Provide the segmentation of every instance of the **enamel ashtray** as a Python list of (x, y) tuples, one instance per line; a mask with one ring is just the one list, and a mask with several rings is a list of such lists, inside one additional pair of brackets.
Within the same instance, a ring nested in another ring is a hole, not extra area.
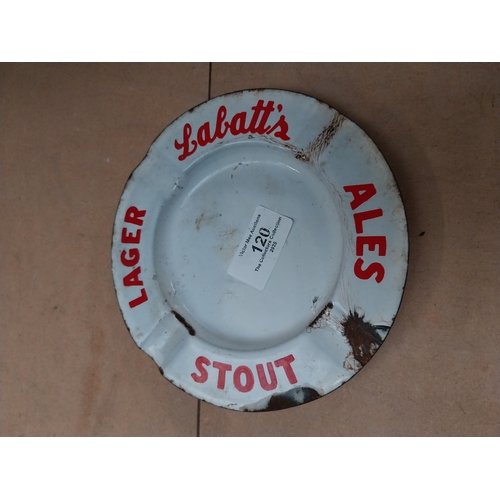
[(404, 208), (394, 177), (377, 147), (358, 126), (326, 104), (308, 96), (288, 91), (267, 89), (238, 92), (211, 99), (180, 116), (160, 134), (126, 184), (116, 215), (112, 247), (112, 269), (118, 301), (127, 327), (138, 346), (154, 359), (164, 377), (192, 396), (221, 407), (242, 411), (259, 411), (283, 409), (315, 400), (340, 387), (370, 361), (388, 334), (399, 307), (407, 273), (408, 239)]

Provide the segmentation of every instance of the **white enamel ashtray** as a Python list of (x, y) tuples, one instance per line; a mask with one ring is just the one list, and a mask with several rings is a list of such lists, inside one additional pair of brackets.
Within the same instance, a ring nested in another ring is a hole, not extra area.
[(407, 272), (408, 240), (404, 208), (393, 175), (377, 147), (359, 127), (326, 104), (308, 96), (288, 91), (266, 89), (237, 92), (212, 99), (190, 110), (169, 125), (153, 143), (147, 155), (128, 180), (117, 211), (112, 242), (112, 268), (118, 301), (125, 321), (136, 344), (154, 359), (164, 376), (175, 385), (199, 399), (229, 409), (244, 411), (278, 410), (317, 399), (341, 386), (369, 361), (387, 336), (400, 305)]

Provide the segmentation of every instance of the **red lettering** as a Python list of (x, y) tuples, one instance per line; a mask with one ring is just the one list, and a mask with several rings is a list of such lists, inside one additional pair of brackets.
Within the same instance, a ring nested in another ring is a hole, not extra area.
[(288, 129), (288, 125), (284, 116), (280, 116), (280, 118), (276, 124), (267, 132), (267, 134), (271, 134), (278, 126), (281, 129), (277, 131), (274, 135), (279, 138), (283, 140), (288, 140), (291, 138), (287, 135)]
[(295, 360), (294, 356), (291, 354), (287, 356), (279, 359), (274, 362), (276, 367), (283, 367), (286, 375), (290, 383), (293, 384), (297, 383), (297, 379), (293, 370), (290, 364)]
[(122, 237), (121, 239), (122, 243), (131, 244), (138, 244), (140, 241), (141, 235), (141, 231), (139, 228), (136, 233), (127, 233), (127, 232), (126, 228), (122, 228)]
[(356, 256), (363, 256), (363, 246), (366, 245), (370, 251), (375, 251), (376, 247), (379, 246), (378, 256), (385, 256), (387, 247), (386, 242), (386, 236), (358, 236), (356, 239)]
[(356, 210), (360, 206), (371, 198), (376, 194), (376, 190), (374, 184), (361, 184), (359, 185), (344, 186), (343, 188), (345, 192), (349, 192), (353, 195), (353, 199), (350, 204), (352, 210)]
[(123, 278), (123, 282), (124, 286), (141, 286), (143, 285), (143, 281), (139, 278), (139, 275), (141, 271), (141, 267), (139, 266), (133, 270), (127, 275)]
[(270, 382), (267, 381), (267, 379), (264, 368), (262, 364), (256, 364), (256, 368), (259, 380), (261, 387), (265, 390), (274, 390), (277, 386), (277, 378), (275, 373), (274, 368), (271, 362), (266, 363), (270, 378)]
[(362, 212), (355, 213), (353, 216), (354, 217), (355, 227), (357, 233), (363, 233), (363, 223), (364, 221), (380, 217), (383, 215), (382, 209), (378, 208), (378, 209)]
[(125, 250), (122, 251), (120, 257), (121, 262), (124, 266), (129, 267), (133, 267), (138, 264), (140, 257), (140, 253), (138, 249), (137, 248), (133, 248), (128, 250), (128, 251), (130, 258), (127, 258), (127, 251)]
[[(374, 184), (360, 184), (358, 185), (343, 186), (344, 191), (353, 195), (353, 199), (350, 203), (351, 209), (355, 210), (372, 198), (377, 193)], [(358, 236), (356, 239), (356, 255), (361, 257), (364, 253), (364, 246), (366, 245), (369, 251), (375, 252), (378, 245), (378, 256), (385, 256), (387, 249), (387, 242), (385, 236)], [(385, 272), (383, 265), (377, 262), (369, 264), (366, 270), (362, 267), (364, 263), (363, 259), (359, 258), (355, 261), (354, 268), (354, 274), (360, 279), (367, 280), (374, 276), (377, 283), (382, 282)], [(363, 223), (368, 220), (377, 218), (383, 216), (383, 212), (381, 208), (378, 209), (355, 213), (353, 215), (356, 233), (360, 234), (364, 232)]]
[(267, 122), (268, 119), (270, 115), (274, 110), (274, 101), (269, 101), (265, 107), (263, 107), (262, 112), (263, 110), (263, 115), (261, 120), (257, 128), (256, 132), (261, 135), (266, 134), (271, 127), (266, 128)]
[(249, 131), (254, 134), (259, 132), (258, 131), (257, 126), (257, 122), (260, 116), (260, 114), (264, 109), (263, 105), (264, 101), (263, 100), (259, 100), (256, 105), (251, 108), (254, 112), (251, 119), (249, 127)]
[[(254, 386), (254, 378), (253, 374), (251, 370), (248, 366), (243, 365), (236, 367), (233, 377), (233, 381), (235, 386), (238, 391), (245, 393), (250, 391)], [(241, 379), (241, 374), (245, 374), (246, 381), (245, 385), (242, 384)]]
[(381, 263), (372, 263), (365, 269), (361, 268), (364, 262), (362, 258), (358, 258), (354, 265), (354, 272), (356, 276), (360, 279), (367, 280), (376, 274), (375, 281), (379, 284), (383, 279), (385, 274), (385, 270)]
[[(247, 128), (247, 111), (242, 111), (235, 114), (231, 120), (225, 121), (227, 114), (227, 108), (221, 105), (218, 110), (215, 125), (214, 136), (210, 135), (210, 122), (203, 123), (198, 129), (196, 135), (196, 140), (191, 139), (193, 131), (191, 124), (186, 123), (183, 128), (183, 137), (182, 142), (175, 140), (174, 143), (175, 148), (183, 152), (177, 157), (181, 162), (196, 151), (198, 146), (203, 147), (215, 141), (215, 139), (223, 139), (229, 130), (234, 136), (238, 135), (252, 133), (264, 135), (274, 133), (274, 136), (284, 140), (289, 140), (288, 131), (289, 127), (284, 115), (280, 116), (274, 126), (268, 126), (267, 123), (271, 114), (275, 110), (273, 101), (269, 101), (264, 106), (264, 100), (259, 100), (256, 105), (252, 107), (253, 115)], [(278, 112), (282, 112), (283, 106), (280, 104), (277, 105)]]
[(148, 300), (148, 297), (145, 289), (143, 287), (141, 290), (141, 295), (135, 299), (129, 302), (129, 306), (130, 308), (134, 308), (142, 304)]
[(204, 365), (210, 366), (210, 362), (207, 358), (203, 356), (199, 356), (195, 361), (195, 365), (199, 372), (199, 374), (193, 373), (192, 372), (191, 376), (195, 382), (200, 383), (205, 383), (208, 379), (208, 372)]
[[(218, 111), (217, 116), (215, 134), (214, 138), (223, 139), (227, 132), (229, 125), (228, 123), (223, 123), (227, 115), (227, 109), (225, 106), (221, 106)], [(224, 124), (224, 131), (222, 128)]]
[(197, 140), (199, 145), (201, 146), (205, 146), (210, 143), (216, 138), (210, 138), (210, 127), (209, 122), (205, 122), (199, 129), (197, 135)]
[[(274, 366), (283, 367), (286, 377), (291, 384), (297, 383), (297, 378), (291, 365), (295, 360), (294, 356), (291, 354), (275, 361), (273, 367), (273, 362), (266, 362), (268, 375), (263, 363), (257, 364), (256, 369), (260, 384), (263, 390), (270, 391), (276, 389), (278, 385), (278, 382)], [(199, 383), (203, 383), (207, 381), (210, 375), (206, 367), (213, 366), (214, 369), (218, 371), (217, 380), (217, 388), (224, 391), (226, 384), (226, 377), (227, 373), (233, 371), (233, 365), (216, 361), (211, 362), (208, 358), (201, 356), (196, 359), (195, 363), (198, 373), (191, 373), (193, 380)], [(235, 368), (233, 375), (233, 382), (234, 388), (240, 392), (245, 393), (250, 392), (255, 386), (255, 375), (253, 370), (249, 366), (241, 365)]]
[(219, 389), (224, 389), (225, 387), (226, 372), (232, 370), (232, 365), (218, 362), (214, 360), (213, 365), (213, 367), (219, 370), (217, 385), (218, 390)]
[(128, 208), (124, 219), (126, 223), (129, 223), (137, 225), (142, 226), (144, 222), (143, 219), (144, 218), (146, 214), (146, 210), (139, 210), (136, 206), (132, 206)]
[[(146, 214), (146, 210), (140, 210), (134, 206), (130, 206), (125, 213), (124, 222), (138, 226), (142, 226), (144, 222), (144, 218)], [(120, 260), (123, 265), (127, 267), (134, 267), (140, 262), (140, 251), (136, 248), (132, 248), (127, 250), (123, 250), (120, 255)], [(123, 283), (125, 287), (134, 286), (142, 286), (143, 282), (140, 278), (141, 267), (139, 265), (123, 278)], [(128, 233), (126, 228), (122, 228), (121, 243), (132, 244), (139, 244), (141, 237), (141, 230), (137, 229), (135, 233), (132, 232)], [(141, 288), (139, 296), (129, 302), (129, 307), (134, 308), (142, 304), (148, 300), (148, 296), (145, 289)]]
[(177, 158), (181, 161), (183, 160), (195, 152), (198, 146), (196, 141), (192, 139), (191, 143), (193, 147), (190, 151), (190, 145), (189, 140), (191, 136), (192, 132), (192, 128), (190, 124), (186, 123), (183, 129), (183, 143), (179, 143), (176, 139), (174, 143), (175, 148), (179, 150), (182, 149), (184, 150), (182, 154)]
[(233, 135), (246, 134), (248, 133), (249, 129), (245, 128), (245, 124), (247, 115), (246, 112), (240, 112), (235, 115), (231, 121), (230, 130)]

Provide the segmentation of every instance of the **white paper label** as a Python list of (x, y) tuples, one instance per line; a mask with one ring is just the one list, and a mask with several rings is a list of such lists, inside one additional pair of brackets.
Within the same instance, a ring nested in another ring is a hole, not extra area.
[(292, 219), (259, 205), (254, 213), (249, 226), (239, 247), (235, 254), (228, 270), (228, 274), (259, 290), (264, 289), (285, 243), (293, 223)]

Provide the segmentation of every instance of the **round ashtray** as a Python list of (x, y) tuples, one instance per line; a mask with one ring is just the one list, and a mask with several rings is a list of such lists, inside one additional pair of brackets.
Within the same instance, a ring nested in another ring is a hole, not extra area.
[(127, 182), (116, 215), (112, 247), (112, 269), (118, 301), (127, 327), (138, 346), (154, 359), (163, 375), (172, 383), (197, 398), (225, 408), (243, 411), (277, 410), (312, 401), (340, 387), (370, 360), (387, 336), (400, 305), (407, 272), (408, 242), (404, 207), (392, 173), (376, 146), (359, 127), (325, 103), (306, 95), (280, 90), (264, 89), (231, 93), (208, 101), (183, 114), (162, 132)]

